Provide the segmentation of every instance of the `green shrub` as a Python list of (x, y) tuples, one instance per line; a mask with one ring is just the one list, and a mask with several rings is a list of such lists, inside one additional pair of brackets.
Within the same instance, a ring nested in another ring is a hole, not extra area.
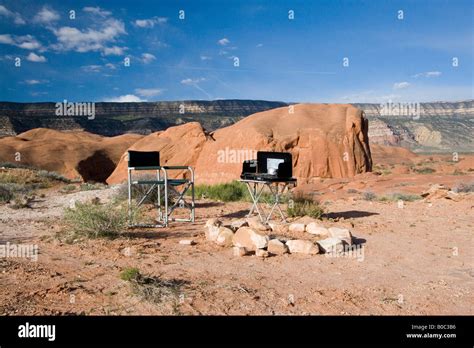
[(120, 277), (121, 279), (127, 281), (137, 281), (141, 275), (138, 269), (133, 267), (130, 267), (125, 269), (121, 272)]
[(296, 217), (309, 216), (313, 218), (320, 219), (324, 212), (324, 208), (320, 206), (319, 202), (318, 202), (307, 196), (300, 194), (301, 195), (296, 195), (291, 199), (289, 201), (287, 207), (287, 215), (290, 217)]
[(436, 172), (436, 170), (432, 168), (428, 167), (424, 167), (422, 168), (414, 168), (414, 171), (419, 174), (430, 174)]
[(69, 184), (62, 187), (60, 191), (64, 193), (69, 193), (75, 191), (77, 188), (77, 186), (73, 184)]
[[(64, 220), (70, 229), (74, 237), (85, 237), (89, 238), (108, 237), (118, 237), (128, 225), (128, 209), (125, 204), (117, 205), (113, 203), (109, 203), (104, 205), (99, 205), (92, 203), (81, 203), (77, 202), (75, 208), (66, 208), (64, 216)], [(133, 211), (132, 218), (135, 218), (137, 212)]]
[(100, 190), (106, 188), (106, 185), (99, 183), (92, 183), (86, 182), (88, 183), (82, 183), (79, 188), (82, 191)]
[(56, 172), (54, 172), (43, 170), (41, 170), (37, 172), (37, 174), (39, 177), (57, 181), (67, 183), (69, 183), (73, 182), (69, 179)]
[(247, 188), (245, 184), (237, 181), (232, 181), (231, 183), (227, 183), (214, 185), (199, 185), (195, 186), (195, 198), (203, 198), (221, 201), (226, 202), (236, 201), (249, 200), (250, 197)]
[(5, 184), (0, 184), (0, 202), (7, 202), (11, 201), (14, 197), (14, 194), (11, 188), (11, 185)]
[(398, 201), (400, 200), (408, 202), (412, 202), (421, 199), (422, 197), (418, 195), (411, 194), (395, 193), (394, 193), (389, 195), (378, 198), (380, 199), (378, 200), (384, 202), (389, 201)]

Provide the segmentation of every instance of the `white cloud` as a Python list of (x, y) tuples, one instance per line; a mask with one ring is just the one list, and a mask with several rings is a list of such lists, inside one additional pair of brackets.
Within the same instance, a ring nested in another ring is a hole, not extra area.
[(30, 35), (18, 36), (13, 36), (9, 34), (3, 34), (1, 35), (0, 36), (0, 44), (7, 44), (16, 46), (25, 49), (32, 50), (36, 49), (40, 49), (42, 46), (34, 37)]
[(439, 71), (431, 71), (429, 72), (424, 72), (413, 75), (412, 77), (416, 78), (423, 77), (429, 78), (432, 77), (439, 77), (442, 73)]
[(47, 60), (44, 56), (38, 55), (33, 52), (30, 52), (26, 59), (29, 61), (33, 62), (37, 62), (42, 63), (47, 61)]
[(81, 69), (85, 72), (92, 72), (96, 73), (101, 71), (102, 67), (103, 66), (97, 65), (89, 65), (85, 66), (82, 66)]
[(205, 81), (205, 78), (199, 78), (195, 79), (188, 78), (181, 80), (181, 84), (185, 85), (189, 85), (190, 86), (198, 84), (200, 82)]
[(103, 101), (108, 102), (121, 102), (119, 103), (128, 102), (146, 102), (146, 100), (142, 99), (139, 97), (135, 95), (129, 94), (125, 95), (124, 95), (116, 97), (108, 98)]
[(156, 96), (162, 94), (163, 90), (164, 89), (154, 88), (145, 89), (143, 88), (137, 88), (136, 90), (135, 88), (135, 93), (142, 97), (151, 97)]
[(211, 60), (212, 58), (212, 57), (204, 55), (202, 55), (201, 54), (200, 59), (204, 61), (207, 60)]
[(85, 12), (102, 17), (106, 17), (112, 14), (111, 13), (111, 12), (104, 10), (99, 7), (84, 7), (82, 10)]
[(163, 17), (152, 17), (154, 18), (146, 19), (141, 19), (135, 20), (134, 25), (141, 28), (152, 28), (156, 25), (162, 25), (167, 23), (168, 19), (169, 18)]
[(68, 26), (62, 27), (58, 29), (54, 29), (53, 32), (56, 36), (58, 43), (52, 46), (55, 49), (61, 51), (74, 51), (78, 52), (101, 51), (104, 55), (117, 54), (123, 54), (125, 47), (119, 47), (115, 46), (111, 47), (107, 47), (107, 45), (117, 40), (119, 36), (126, 33), (124, 24), (122, 21), (110, 18), (103, 22), (102, 27), (98, 30), (89, 28), (85, 30), (81, 30)]
[(223, 39), (218, 40), (218, 44), (224, 46), (225, 46), (230, 43), (230, 40), (226, 38), (221, 38)]
[(105, 64), (106, 67), (110, 69), (114, 70), (118, 67), (117, 66), (111, 63), (109, 63)]
[(262, 45), (264, 44), (260, 43), (256, 45), (257, 48), (262, 47), (264, 46)]
[(49, 8), (45, 6), (34, 16), (33, 20), (35, 23), (46, 24), (59, 20), (60, 17), (58, 13), (52, 9)]
[(115, 46), (111, 47), (104, 47), (103, 52), (104, 55), (124, 55), (125, 51), (125, 50), (129, 49), (126, 47), (122, 47)]
[(26, 80), (25, 83), (29, 85), (34, 85), (42, 83), (38, 80), (34, 80), (34, 79), (32, 80)]
[(410, 83), (406, 82), (397, 82), (399, 83), (394, 83), (393, 88), (394, 89), (399, 90), (397, 89), (402, 89), (406, 88), (410, 86)]
[(0, 16), (4, 16), (13, 19), (15, 24), (21, 25), (26, 24), (26, 22), (19, 13), (8, 10), (5, 6), (1, 5), (0, 6)]
[(151, 63), (154, 60), (156, 60), (156, 58), (153, 54), (147, 53), (143, 53), (141, 56), (141, 61), (145, 64)]
[(3, 44), (15, 44), (15, 43), (11, 35), (9, 34), (4, 34), (0, 35), (0, 43)]

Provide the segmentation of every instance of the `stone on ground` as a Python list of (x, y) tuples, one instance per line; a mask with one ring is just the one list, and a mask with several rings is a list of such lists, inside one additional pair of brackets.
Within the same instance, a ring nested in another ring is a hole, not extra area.
[(352, 245), (352, 236), (349, 230), (345, 228), (342, 228), (332, 227), (328, 229), (329, 233), (329, 237), (333, 238), (337, 238), (341, 240), (349, 245)]
[(238, 230), (239, 228), (243, 227), (248, 226), (248, 222), (244, 219), (238, 219), (240, 220), (235, 220), (231, 222), (230, 227), (234, 232)]
[(311, 222), (310, 224), (306, 225), (305, 231), (309, 233), (320, 237), (325, 238), (329, 236), (329, 232), (328, 229), (321, 225), (315, 222)]
[(181, 240), (180, 239), (179, 244), (184, 245), (193, 245), (196, 243), (192, 240)]
[(253, 251), (267, 247), (268, 242), (270, 238), (265, 234), (259, 231), (255, 231), (255, 230), (249, 227), (241, 227), (236, 232), (233, 237), (233, 245), (239, 247), (245, 247), (248, 251)]
[(260, 257), (264, 258), (269, 256), (269, 252), (263, 249), (258, 249), (255, 251), (255, 255), (258, 257)]
[(305, 224), (303, 223), (291, 223), (289, 226), (289, 231), (292, 232), (304, 232), (305, 230)]
[(319, 252), (319, 248), (314, 244), (310, 241), (306, 240), (290, 240), (285, 243), (288, 247), (290, 253), (294, 253), (313, 254), (318, 254)]
[(244, 255), (248, 254), (248, 250), (244, 247), (239, 247), (235, 246), (234, 248), (233, 246), (233, 252), (234, 256), (246, 256)]
[(206, 222), (205, 227), (205, 235), (207, 240), (212, 242), (216, 241), (220, 231), (219, 229), (222, 223), (220, 220), (213, 218), (215, 219), (210, 219)]
[(233, 242), (233, 236), (234, 234), (231, 229), (224, 227), (219, 227), (219, 232), (217, 237), (215, 241), (217, 245), (228, 247), (232, 246)]
[(327, 238), (323, 240), (318, 241), (317, 244), (319, 245), (320, 249), (323, 253), (339, 253), (343, 251), (344, 249), (344, 245), (343, 241), (338, 238), (330, 237), (332, 238)]
[(255, 230), (264, 232), (270, 229), (269, 226), (266, 225), (261, 222), (258, 217), (254, 217), (250, 218), (247, 218), (246, 220), (248, 224), (249, 227)]
[(283, 234), (288, 232), (289, 230), (289, 226), (287, 223), (269, 222), (269, 225), (272, 231), (279, 234)]
[(267, 247), (268, 252), (275, 255), (281, 255), (287, 253), (288, 253), (288, 248), (284, 243), (277, 239), (273, 239), (269, 241)]

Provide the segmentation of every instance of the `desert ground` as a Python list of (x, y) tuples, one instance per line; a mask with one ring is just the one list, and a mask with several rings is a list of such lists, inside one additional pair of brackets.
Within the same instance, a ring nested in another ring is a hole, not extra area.
[[(403, 158), (401, 153), (373, 154), (374, 170), (348, 179), (318, 179), (297, 188), (315, 196), (326, 211), (321, 223), (327, 226), (347, 227), (351, 231), (355, 245), (360, 247), (358, 254), (326, 255), (285, 254), (261, 258), (255, 255), (235, 256), (232, 249), (219, 246), (205, 239), (205, 222), (216, 217), (226, 221), (243, 218), (251, 204), (247, 202), (220, 202), (201, 198), (197, 200), (195, 224), (173, 223), (167, 228), (138, 228), (125, 231), (122, 236), (112, 239), (103, 238), (65, 241), (59, 237), (65, 228), (62, 219), (64, 209), (75, 201), (98, 200), (102, 205), (114, 197), (121, 188), (115, 184), (95, 190), (64, 190), (65, 183), (39, 190), (35, 199), (26, 207), (14, 209), (8, 204), (0, 204), (0, 243), (35, 244), (40, 248), (37, 261), (23, 258), (9, 257), (0, 259), (0, 314), (7, 315), (297, 315), (375, 315), (474, 314), (474, 278), (473, 263), (474, 193), (458, 189), (474, 182), (473, 156), (464, 155), (455, 163), (447, 156), (418, 156), (414, 159)], [(135, 267), (147, 280), (146, 285), (139, 287), (121, 277), (122, 271)], [(288, 232), (282, 237), (315, 239), (305, 232)], [(384, 197), (395, 195), (424, 195), (418, 199), (378, 199)], [(181, 245), (180, 240), (194, 240), (195, 245)]]

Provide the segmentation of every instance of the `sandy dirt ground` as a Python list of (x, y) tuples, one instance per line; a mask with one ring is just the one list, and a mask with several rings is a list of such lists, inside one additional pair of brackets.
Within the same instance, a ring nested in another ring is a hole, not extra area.
[[(197, 206), (197, 219), (195, 224), (174, 223), (166, 229), (137, 229), (115, 240), (97, 239), (68, 244), (59, 240), (55, 235), (63, 228), (60, 221), (63, 210), (74, 200), (88, 200), (98, 196), (104, 203), (115, 194), (115, 188), (66, 194), (53, 190), (32, 204), (32, 208), (14, 210), (5, 205), (0, 206), (0, 243), (36, 244), (40, 250), (37, 261), (11, 257), (0, 259), (0, 315), (42, 314), (129, 315), (135, 314), (212, 315), (332, 314), (336, 315), (383, 314), (474, 314), (474, 272), (473, 267), (474, 193), (459, 194), (452, 198), (435, 198), (406, 202), (400, 208), (397, 202), (368, 201), (361, 198), (361, 191), (368, 190), (378, 193), (406, 192), (419, 194), (436, 183), (452, 187), (460, 183), (474, 180), (473, 175), (386, 175), (364, 174), (350, 180), (324, 180), (305, 189), (317, 193), (328, 214), (322, 222), (327, 226), (349, 227), (356, 240), (357, 252), (340, 257), (289, 254), (261, 259), (254, 255), (240, 257), (234, 256), (231, 248), (223, 248), (205, 240), (204, 224), (211, 216), (228, 220), (244, 216), (249, 207), (248, 203), (223, 203), (199, 200)], [(161, 282), (165, 288), (148, 297), (119, 276), (127, 267), (137, 267), (141, 273)], [(181, 239), (194, 239), (196, 245), (180, 245)], [(175, 283), (172, 293), (165, 287)]]

